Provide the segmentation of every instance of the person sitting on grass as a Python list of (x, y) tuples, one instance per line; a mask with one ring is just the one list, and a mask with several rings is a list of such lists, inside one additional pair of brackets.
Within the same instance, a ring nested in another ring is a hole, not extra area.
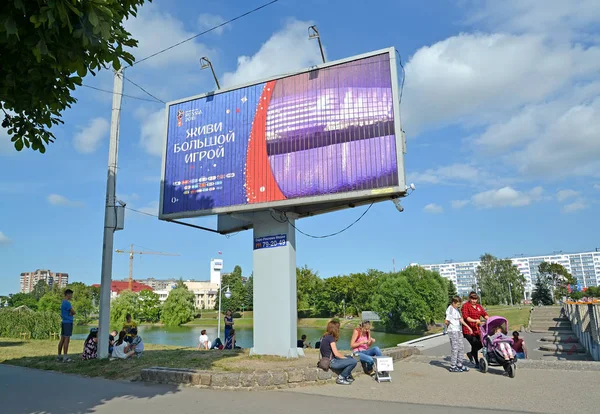
[(88, 360), (97, 358), (97, 344), (98, 340), (97, 336), (98, 330), (97, 328), (92, 328), (88, 336), (85, 341), (82, 356), (82, 360)]
[(129, 332), (133, 329), (137, 329), (137, 324), (136, 322), (132, 320), (132, 317), (130, 313), (126, 314), (126, 321), (123, 326), (122, 330), (126, 332), (127, 336), (125, 337), (126, 342), (131, 343), (132, 337), (131, 333)]
[(134, 350), (135, 352), (135, 356), (139, 358), (140, 357), (141, 357), (144, 350), (144, 344), (141, 337), (137, 334), (137, 330), (136, 328), (132, 328), (129, 333), (130, 334), (132, 339), (131, 341), (130, 348)]
[(311, 346), (309, 342), (307, 342), (307, 335), (303, 334), (300, 340), (297, 340), (297, 347), (300, 348), (311, 348)]
[(211, 342), (208, 337), (206, 333), (206, 330), (202, 330), (199, 339), (199, 343), (197, 349), (200, 350), (207, 350), (211, 349)]
[(112, 358), (117, 359), (127, 359), (132, 357), (135, 353), (135, 349), (132, 349), (129, 345), (125, 340), (127, 334), (123, 329), (119, 334), (118, 339), (115, 343), (112, 354)]
[(118, 335), (118, 331), (114, 330), (110, 333), (109, 338), (109, 355), (111, 355), (112, 354), (115, 342)]
[(517, 359), (527, 359), (527, 348), (525, 343), (523, 339), (519, 337), (519, 332), (514, 330), (513, 335), (513, 343), (512, 347), (516, 354)]

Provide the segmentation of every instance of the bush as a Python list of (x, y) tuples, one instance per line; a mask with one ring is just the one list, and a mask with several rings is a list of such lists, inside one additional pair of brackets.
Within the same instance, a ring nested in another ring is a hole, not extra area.
[(313, 309), (299, 309), (298, 311), (298, 315), (297, 317), (301, 319), (307, 318), (311, 318), (315, 317), (315, 313)]
[(235, 318), (241, 318), (241, 314), (238, 312), (234, 312), (233, 314), (232, 312), (232, 317)]
[(51, 333), (60, 332), (61, 324), (61, 319), (59, 315), (54, 312), (40, 311), (40, 312), (24, 309), (15, 310), (13, 309), (2, 309), (0, 312), (0, 336), (6, 337), (19, 338), (21, 333), (30, 333), (32, 339), (50, 339)]

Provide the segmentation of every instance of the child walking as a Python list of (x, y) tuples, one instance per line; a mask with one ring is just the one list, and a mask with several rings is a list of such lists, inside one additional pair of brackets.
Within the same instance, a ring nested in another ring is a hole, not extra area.
[(450, 340), (451, 348), (451, 366), (449, 370), (451, 372), (465, 372), (469, 370), (467, 367), (462, 364), (464, 352), (464, 343), (461, 325), (465, 326), (468, 331), (472, 333), (472, 329), (465, 322), (459, 310), (458, 309), (461, 304), (461, 298), (457, 296), (453, 296), (451, 305), (447, 309), (446, 313), (445, 324), (447, 327), (447, 334)]

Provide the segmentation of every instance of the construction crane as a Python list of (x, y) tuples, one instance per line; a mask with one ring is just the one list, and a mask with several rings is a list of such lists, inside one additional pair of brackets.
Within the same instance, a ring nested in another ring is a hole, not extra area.
[(129, 290), (133, 292), (133, 259), (135, 254), (144, 255), (151, 255), (174, 256), (179, 256), (179, 254), (171, 253), (156, 252), (148, 251), (147, 252), (143, 251), (133, 251), (133, 244), (131, 244), (129, 251), (122, 250), (118, 249), (114, 251), (117, 253), (124, 254), (129, 254)]

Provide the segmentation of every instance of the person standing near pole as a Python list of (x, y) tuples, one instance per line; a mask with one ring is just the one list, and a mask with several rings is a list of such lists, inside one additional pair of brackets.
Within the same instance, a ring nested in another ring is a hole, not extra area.
[(454, 296), (451, 303), (446, 311), (445, 325), (447, 326), (447, 333), (449, 337), (451, 346), (451, 366), (449, 370), (451, 372), (465, 372), (469, 370), (462, 362), (464, 354), (464, 337), (461, 328), (461, 324), (468, 332), (473, 333), (472, 329), (466, 324), (458, 308), (460, 307), (462, 301), (460, 297)]
[(57, 361), (70, 362), (71, 360), (68, 356), (68, 351), (71, 335), (72, 337), (73, 325), (75, 311), (72, 306), (71, 301), (73, 293), (72, 289), (66, 289), (64, 293), (64, 298), (61, 305), (61, 316), (62, 320), (61, 329), (61, 337), (58, 346), (58, 354)]
[(225, 326), (224, 329), (224, 338), (226, 339), (228, 338), (230, 333), (233, 328), (234, 323), (232, 313), (230, 310), (227, 310), (224, 319)]

